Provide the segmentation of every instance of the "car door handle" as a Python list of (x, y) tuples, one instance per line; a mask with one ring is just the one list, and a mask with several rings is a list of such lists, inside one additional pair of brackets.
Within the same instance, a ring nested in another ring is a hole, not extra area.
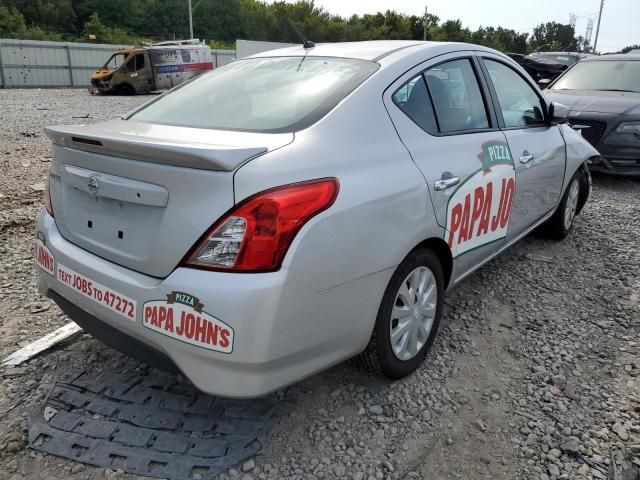
[(523, 156), (520, 156), (519, 160), (521, 164), (526, 164), (533, 160), (535, 156), (526, 151), (524, 151), (522, 155)]
[(449, 178), (443, 179), (435, 181), (434, 188), (437, 192), (438, 191), (444, 190), (450, 187), (457, 185), (460, 181), (461, 180), (457, 177), (453, 177)]

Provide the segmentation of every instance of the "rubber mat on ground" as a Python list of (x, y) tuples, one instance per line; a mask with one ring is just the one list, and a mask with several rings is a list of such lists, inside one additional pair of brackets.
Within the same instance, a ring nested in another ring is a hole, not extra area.
[(209, 479), (249, 458), (259, 452), (266, 435), (282, 416), (291, 411), (292, 405), (267, 399), (249, 400), (220, 399), (203, 394), (190, 385), (176, 382), (176, 376), (158, 377), (137, 374), (127, 375), (109, 372), (94, 375), (84, 372), (75, 372), (55, 385), (46, 402), (42, 418), (32, 419), (29, 434), (29, 445), (33, 449), (103, 468), (120, 469), (127, 473), (178, 480)]

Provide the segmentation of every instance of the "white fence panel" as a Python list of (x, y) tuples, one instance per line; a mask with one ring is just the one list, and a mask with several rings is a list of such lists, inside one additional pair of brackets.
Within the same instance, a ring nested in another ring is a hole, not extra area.
[[(126, 45), (119, 45), (41, 41), (6, 39), (0, 39), (0, 88), (36, 88), (59, 87), (88, 87), (90, 83), (90, 77), (93, 72), (105, 63), (114, 50), (131, 47)], [(235, 50), (213, 50), (214, 66), (218, 67), (235, 60)]]

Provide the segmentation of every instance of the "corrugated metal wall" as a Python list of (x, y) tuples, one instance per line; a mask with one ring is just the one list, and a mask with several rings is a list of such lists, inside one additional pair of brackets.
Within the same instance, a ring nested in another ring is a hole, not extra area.
[(212, 54), (214, 61), (214, 67), (222, 66), (231, 62), (236, 59), (236, 50), (230, 50), (212, 49)]
[[(5, 39), (0, 39), (0, 88), (36, 88), (59, 87), (89, 87), (91, 73), (104, 64), (114, 50), (130, 46), (124, 45), (96, 44)], [(235, 50), (212, 50), (215, 66), (220, 66), (235, 60)]]
[(24, 88), (69, 86), (82, 87), (89, 86), (91, 73), (99, 66), (103, 65), (114, 49), (128, 47), (124, 45), (93, 44), (5, 39), (0, 39), (0, 88)]
[(238, 39), (235, 44), (236, 48), (235, 50), (238, 59), (244, 58), (255, 54), (276, 49), (296, 46), (296, 44), (276, 42), (255, 41)]

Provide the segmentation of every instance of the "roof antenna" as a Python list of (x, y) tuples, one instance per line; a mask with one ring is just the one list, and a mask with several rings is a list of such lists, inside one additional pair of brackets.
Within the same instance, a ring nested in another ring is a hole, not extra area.
[(303, 42), (303, 48), (305, 49), (309, 49), (315, 47), (315, 43), (311, 41), (306, 39), (306, 38), (297, 26), (287, 17), (286, 19), (289, 24), (297, 35)]

